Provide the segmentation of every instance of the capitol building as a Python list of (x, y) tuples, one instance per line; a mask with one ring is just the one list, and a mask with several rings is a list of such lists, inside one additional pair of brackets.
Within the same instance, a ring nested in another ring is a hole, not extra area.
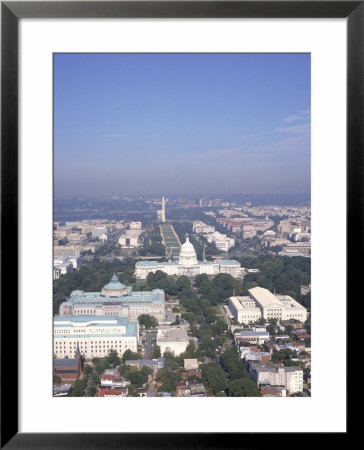
[(182, 245), (178, 260), (177, 262), (172, 261), (160, 263), (156, 261), (140, 261), (136, 263), (136, 269), (135, 274), (137, 279), (141, 280), (146, 279), (149, 273), (154, 273), (158, 270), (165, 272), (168, 275), (175, 275), (179, 276), (184, 275), (191, 277), (202, 274), (205, 274), (213, 276), (221, 273), (225, 273), (229, 274), (235, 278), (241, 278), (244, 276), (245, 272), (238, 261), (232, 260), (198, 261), (195, 249), (187, 236), (186, 242)]

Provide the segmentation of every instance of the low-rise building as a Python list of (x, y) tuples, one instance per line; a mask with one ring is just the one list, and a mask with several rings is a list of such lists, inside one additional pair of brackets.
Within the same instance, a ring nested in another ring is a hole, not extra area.
[(165, 359), (161, 357), (161, 358), (154, 359), (150, 360), (145, 359), (135, 360), (126, 360), (125, 363), (127, 365), (133, 366), (139, 369), (139, 370), (143, 368), (145, 366), (147, 366), (153, 369), (154, 373), (155, 373), (159, 370), (164, 368)]
[(201, 221), (194, 221), (193, 224), (193, 232), (198, 234), (202, 233), (201, 234), (213, 233), (215, 231), (215, 227), (211, 225), (208, 225)]
[(101, 385), (98, 389), (98, 396), (101, 397), (127, 397), (128, 395), (128, 388), (117, 388), (101, 387)]
[(117, 370), (118, 369), (108, 369), (103, 372), (100, 377), (100, 385), (102, 388), (106, 388), (117, 389), (124, 388), (128, 385), (130, 385), (130, 381), (126, 380), (125, 378), (121, 377)]
[(66, 274), (69, 273), (73, 272), (73, 266), (71, 262), (67, 260), (66, 261), (61, 263), (57, 262), (54, 263), (53, 272), (53, 278), (54, 280), (57, 279)]
[(199, 364), (197, 359), (195, 358), (191, 359), (184, 359), (184, 369), (187, 370), (195, 370), (199, 368)]
[(269, 364), (249, 363), (249, 373), (252, 379), (259, 385), (263, 385), (268, 384), (274, 386), (281, 386), (285, 388), (289, 394), (303, 391), (303, 370), (299, 367), (294, 366), (286, 367), (280, 364)]
[(67, 397), (71, 396), (73, 388), (74, 387), (70, 384), (65, 384), (61, 385), (55, 386), (53, 388), (53, 396), (56, 397)]
[(54, 257), (53, 266), (53, 272), (54, 274), (53, 279), (57, 279), (66, 274), (66, 273), (70, 273), (74, 270), (78, 269), (82, 263), (82, 257), (79, 255), (72, 255), (68, 256), (58, 256)]
[(266, 331), (257, 331), (246, 329), (242, 329), (240, 330), (235, 330), (233, 334), (235, 343), (237, 344), (247, 342), (252, 343), (256, 343), (261, 346), (264, 342), (269, 340), (270, 336), (268, 332)]
[(186, 349), (189, 343), (189, 339), (186, 327), (180, 326), (161, 326), (158, 327), (156, 344), (160, 347), (162, 356), (166, 352), (170, 352), (177, 356), (186, 351)]
[(265, 385), (260, 385), (260, 390), (262, 397), (268, 396), (273, 397), (286, 397), (286, 389), (282, 387), (277, 386)]
[(306, 329), (295, 329), (297, 330), (293, 330), (293, 332), (292, 332), (298, 340), (301, 340), (306, 339), (311, 337), (311, 336), (307, 331)]
[(235, 246), (235, 238), (228, 237), (228, 236), (217, 231), (215, 231), (215, 232), (207, 234), (205, 234), (206, 237), (208, 242), (215, 246), (218, 250), (226, 252), (231, 248)]
[(128, 230), (125, 230), (121, 235), (119, 239), (119, 245), (123, 248), (133, 248), (141, 246), (141, 236), (143, 232), (142, 230), (136, 229), (132, 229)]
[(177, 384), (176, 391), (176, 396), (179, 397), (205, 397), (206, 395), (206, 390), (203, 384), (201, 383), (191, 383), (187, 381), (185, 382), (181, 382)]
[(95, 238), (100, 238), (100, 236), (105, 235), (106, 235), (108, 239), (110, 231), (108, 226), (99, 226), (92, 229), (92, 237)]
[(62, 381), (63, 380), (75, 380), (79, 378), (82, 372), (82, 362), (80, 357), (70, 358), (66, 358), (54, 359), (53, 364), (53, 374), (60, 377)]
[(245, 360), (246, 362), (251, 361), (259, 362), (264, 364), (268, 363), (271, 359), (271, 355), (270, 352), (253, 351), (250, 347), (240, 346), (239, 351), (241, 358)]

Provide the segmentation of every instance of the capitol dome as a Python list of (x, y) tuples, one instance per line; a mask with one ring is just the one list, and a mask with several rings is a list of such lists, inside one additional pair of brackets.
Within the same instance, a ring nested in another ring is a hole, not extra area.
[(188, 237), (187, 236), (186, 241), (182, 246), (181, 249), (179, 256), (179, 264), (186, 265), (191, 265), (196, 264), (198, 263), (197, 258), (196, 252)]

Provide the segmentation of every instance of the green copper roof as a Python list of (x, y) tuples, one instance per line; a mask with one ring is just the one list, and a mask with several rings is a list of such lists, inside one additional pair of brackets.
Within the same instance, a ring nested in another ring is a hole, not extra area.
[(111, 290), (117, 290), (126, 289), (126, 286), (119, 281), (119, 280), (115, 273), (111, 279), (110, 283), (104, 286), (104, 289)]

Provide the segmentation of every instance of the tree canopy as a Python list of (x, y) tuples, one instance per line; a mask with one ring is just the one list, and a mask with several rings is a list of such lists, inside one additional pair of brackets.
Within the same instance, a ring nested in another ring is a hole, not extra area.
[(259, 390), (255, 382), (248, 378), (242, 378), (231, 381), (228, 388), (228, 395), (232, 397), (260, 397), (261, 395)]
[(140, 325), (144, 325), (146, 329), (153, 328), (158, 326), (158, 320), (153, 316), (151, 316), (147, 314), (143, 314), (137, 317)]
[(216, 394), (221, 391), (224, 391), (227, 387), (227, 375), (221, 367), (214, 363), (209, 363), (201, 365), (201, 368), (203, 377), (203, 381), (207, 386), (209, 390)]

